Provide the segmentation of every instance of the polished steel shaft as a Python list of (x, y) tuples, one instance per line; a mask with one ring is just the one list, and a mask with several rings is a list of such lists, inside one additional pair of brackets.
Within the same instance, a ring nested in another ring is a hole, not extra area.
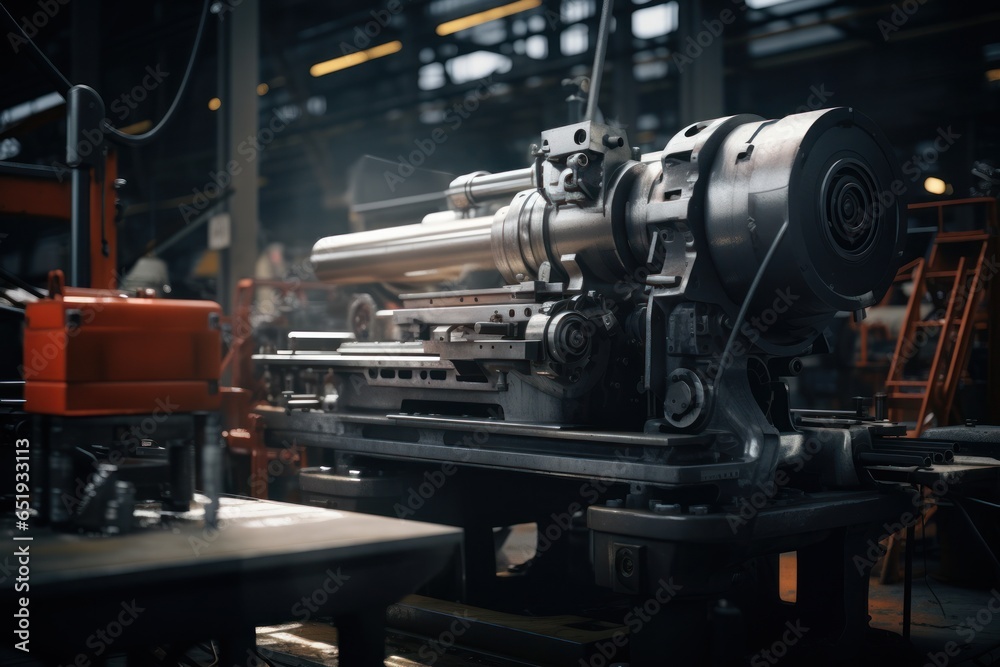
[(463, 268), (494, 268), (490, 239), (493, 216), (481, 217), (403, 226), (328, 237), (319, 240), (313, 248), (312, 257), (317, 277), (321, 280), (343, 284), (357, 284), (383, 282), (436, 282), (454, 275)]
[[(420, 224), (325, 238), (316, 243), (312, 257), (319, 279), (346, 284), (385, 282), (442, 282), (463, 267), (497, 269), (509, 285), (541, 275), (545, 265), (553, 282), (582, 276), (590, 287), (617, 294), (631, 291), (613, 287), (642, 285), (651, 271), (695, 301), (707, 297), (698, 291), (711, 283), (711, 300), (726, 300), (725, 309), (733, 314), (751, 294), (753, 312), (764, 312), (778, 299), (786, 315), (766, 332), (769, 339), (797, 342), (807, 339), (837, 311), (859, 311), (877, 302), (893, 279), (905, 239), (905, 220), (899, 199), (886, 201), (886, 194), (899, 177), (892, 148), (870, 120), (849, 108), (836, 108), (798, 114), (772, 121), (746, 115), (703, 121), (680, 131), (670, 140), (658, 160), (622, 160), (600, 163), (600, 198), (573, 197), (558, 188), (586, 177), (587, 155), (574, 153), (578, 145), (590, 146), (584, 127), (565, 138), (550, 131), (550, 151), (571, 156), (562, 163), (552, 157), (543, 188), (525, 187), (493, 216), (468, 219), (437, 214)], [(472, 174), (456, 179), (450, 190), (474, 204), (478, 192), (492, 197), (529, 183), (528, 169), (494, 175)], [(774, 261), (761, 273), (762, 260), (774, 244)], [(622, 138), (606, 136), (601, 144), (620, 147)], [(779, 244), (778, 230), (788, 229)]]
[(457, 210), (464, 210), (491, 200), (505, 198), (509, 199), (516, 193), (534, 187), (530, 167), (498, 173), (475, 172), (461, 176), (455, 179), (445, 193), (451, 208)]

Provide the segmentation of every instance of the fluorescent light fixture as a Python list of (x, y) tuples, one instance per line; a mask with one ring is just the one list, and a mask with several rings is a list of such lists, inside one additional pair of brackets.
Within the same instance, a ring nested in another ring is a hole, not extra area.
[(677, 29), (678, 21), (679, 6), (677, 2), (668, 2), (663, 4), (636, 10), (632, 15), (632, 28), (633, 36), (639, 39), (650, 39), (667, 34)]
[(927, 192), (936, 195), (941, 195), (946, 194), (948, 185), (942, 180), (935, 177), (928, 177), (924, 182), (924, 187)]
[(362, 63), (399, 52), (403, 46), (399, 40), (390, 42), (329, 60), (314, 64), (310, 69), (310, 74), (315, 78), (358, 65)]
[(492, 21), (526, 11), (541, 6), (543, 0), (518, 0), (518, 1), (449, 21), (437, 26), (436, 31), (439, 36), (445, 36), (458, 32)]
[(746, 6), (752, 9), (764, 9), (776, 5), (783, 4), (791, 0), (746, 0)]

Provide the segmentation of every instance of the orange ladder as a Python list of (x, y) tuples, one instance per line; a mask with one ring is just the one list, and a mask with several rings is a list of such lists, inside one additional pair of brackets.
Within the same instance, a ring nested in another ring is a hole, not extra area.
[[(965, 204), (985, 204), (988, 208), (987, 230), (996, 229), (996, 199), (978, 198), (910, 205), (910, 209), (938, 207), (938, 231), (927, 259), (920, 258), (904, 266), (897, 275), (897, 282), (912, 281), (913, 287), (886, 383), (889, 401), (889, 419), (912, 424), (906, 435), (914, 438), (933, 422), (942, 425), (948, 424), (957, 414), (955, 398), (961, 377), (968, 365), (977, 324), (989, 326), (979, 307), (984, 303), (987, 284), (992, 277), (992, 263), (986, 262), (991, 239), (989, 231), (944, 231), (944, 207)], [(926, 319), (922, 314), (921, 306), (929, 301), (934, 309)], [(927, 357), (931, 344), (934, 348), (928, 364)]]

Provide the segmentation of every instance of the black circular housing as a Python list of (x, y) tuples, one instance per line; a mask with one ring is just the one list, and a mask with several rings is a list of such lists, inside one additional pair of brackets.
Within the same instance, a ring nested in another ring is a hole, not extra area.
[(755, 339), (774, 346), (794, 346), (813, 339), (837, 311), (855, 311), (875, 304), (894, 278), (905, 236), (905, 220), (900, 199), (894, 193), (902, 182), (888, 142), (868, 118), (845, 107), (793, 115), (782, 119), (743, 124), (731, 131), (714, 158), (706, 191), (704, 225), (713, 264), (726, 293), (736, 306), (741, 304), (781, 226), (787, 219), (788, 227), (773, 256), (752, 299), (745, 322)]

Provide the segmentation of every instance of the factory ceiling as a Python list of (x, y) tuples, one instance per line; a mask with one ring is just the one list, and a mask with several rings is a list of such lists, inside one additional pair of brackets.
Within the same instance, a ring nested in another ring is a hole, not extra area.
[[(524, 166), (528, 148), (543, 128), (566, 122), (566, 79), (587, 73), (599, 11), (597, 0), (388, 0), (345, 3), (261, 0), (259, 111), (263, 128), (269, 121), (281, 128), (265, 146), (249, 145), (260, 160), (260, 217), (265, 239), (305, 250), (319, 236), (350, 230), (350, 172), (363, 154), (394, 160), (410, 154), (423, 138), (423, 168), (448, 171), (503, 170)], [(707, 47), (722, 39), (722, 113), (752, 112), (768, 118), (825, 106), (850, 106), (864, 111), (886, 130), (900, 160), (915, 170), (910, 196), (925, 197), (924, 177), (939, 177), (961, 195), (975, 184), (968, 171), (974, 159), (1000, 159), (1000, 9), (993, 2), (785, 0), (723, 0), (700, 3), (702, 21), (692, 29), (680, 29), (687, 0), (619, 0), (601, 103), (604, 114), (627, 127), (632, 143), (656, 151), (684, 123), (682, 79)], [(90, 84), (103, 95), (113, 124), (139, 132), (157, 122), (172, 100), (190, 52), (201, 5), (196, 1), (100, 2), (50, 0), (6, 1), (5, 6), (71, 81)], [(149, 243), (168, 240), (191, 221), (184, 211), (217, 172), (220, 129), (227, 103), (220, 83), (238, 63), (220, 63), (218, 56), (228, 14), (240, 11), (239, 0), (218, 1), (198, 56), (190, 89), (165, 137), (149, 147), (122, 149), (120, 170), (124, 178), (121, 264), (125, 269)], [(0, 56), (0, 158), (50, 165), (62, 160), (62, 102), (10, 33)], [(194, 234), (168, 251), (179, 256), (196, 254), (204, 245), (203, 235)], [(935, 160), (913, 161), (935, 146)]]

